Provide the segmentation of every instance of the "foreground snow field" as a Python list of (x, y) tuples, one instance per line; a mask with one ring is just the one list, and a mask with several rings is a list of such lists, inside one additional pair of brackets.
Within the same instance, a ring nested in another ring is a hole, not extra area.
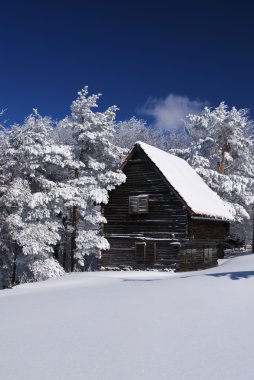
[(219, 267), (203, 271), (173, 274), (150, 272), (111, 272), (72, 274), (61, 278), (40, 283), (23, 285), (13, 289), (0, 291), (0, 379), (9, 380), (93, 380), (97, 379), (110, 380), (222, 380), (252, 380), (254, 375), (254, 254), (227, 260)]

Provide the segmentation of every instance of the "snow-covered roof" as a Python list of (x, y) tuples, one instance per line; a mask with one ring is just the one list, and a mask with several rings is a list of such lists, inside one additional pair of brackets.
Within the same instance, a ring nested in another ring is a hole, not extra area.
[(226, 203), (212, 190), (207, 186), (203, 180), (197, 173), (185, 160), (142, 142), (137, 141), (136, 145), (139, 145), (163, 175), (168, 182), (180, 196), (193, 213), (198, 215), (229, 220), (232, 220), (232, 215), (230, 211), (230, 205)]

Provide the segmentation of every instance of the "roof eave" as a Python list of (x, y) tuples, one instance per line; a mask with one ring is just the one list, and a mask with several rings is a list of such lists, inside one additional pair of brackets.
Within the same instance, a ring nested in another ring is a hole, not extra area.
[(207, 220), (216, 221), (225, 222), (229, 222), (231, 221), (227, 218), (215, 216), (208, 215), (204, 215), (192, 214), (191, 217), (191, 219), (198, 220)]
[(141, 147), (140, 146), (137, 142), (134, 146), (129, 152), (122, 163), (119, 168), (119, 170), (123, 170), (126, 165), (133, 155), (137, 149), (137, 147)]

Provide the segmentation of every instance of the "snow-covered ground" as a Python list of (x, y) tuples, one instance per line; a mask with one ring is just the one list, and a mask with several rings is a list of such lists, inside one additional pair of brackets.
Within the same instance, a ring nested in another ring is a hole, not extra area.
[(0, 291), (0, 379), (7, 380), (96, 380), (234, 380), (253, 380), (254, 373), (254, 254), (227, 260), (219, 267), (203, 271), (173, 274), (169, 273), (143, 272), (111, 272), (72, 274), (61, 278), (40, 283), (23, 285), (13, 289)]

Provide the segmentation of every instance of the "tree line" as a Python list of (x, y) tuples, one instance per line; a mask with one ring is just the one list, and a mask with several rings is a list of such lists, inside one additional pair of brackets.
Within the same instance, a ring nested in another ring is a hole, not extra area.
[(246, 239), (250, 239), (251, 231), (251, 208), (254, 202), (253, 124), (246, 110), (229, 109), (224, 103), (213, 109), (206, 107), (200, 114), (187, 116), (185, 122), (185, 131), (179, 134), (152, 127), (144, 121), (134, 117), (127, 121), (115, 122), (117, 108), (113, 106), (102, 112), (97, 111), (99, 95), (89, 95), (87, 86), (78, 93), (77, 99), (72, 102), (70, 115), (57, 122), (50, 117), (41, 116), (36, 109), (27, 117), (22, 125), (16, 124), (8, 128), (1, 126), (0, 136), (0, 276), (3, 287), (12, 286), (20, 282), (35, 281), (62, 275), (67, 272), (97, 269), (101, 251), (110, 248), (100, 226), (106, 221), (101, 211), (101, 204), (106, 204), (108, 200), (108, 192), (125, 181), (125, 175), (118, 170), (119, 162), (138, 139), (185, 158), (203, 178), (207, 184), (225, 200), (231, 203), (235, 219), (233, 229)]

